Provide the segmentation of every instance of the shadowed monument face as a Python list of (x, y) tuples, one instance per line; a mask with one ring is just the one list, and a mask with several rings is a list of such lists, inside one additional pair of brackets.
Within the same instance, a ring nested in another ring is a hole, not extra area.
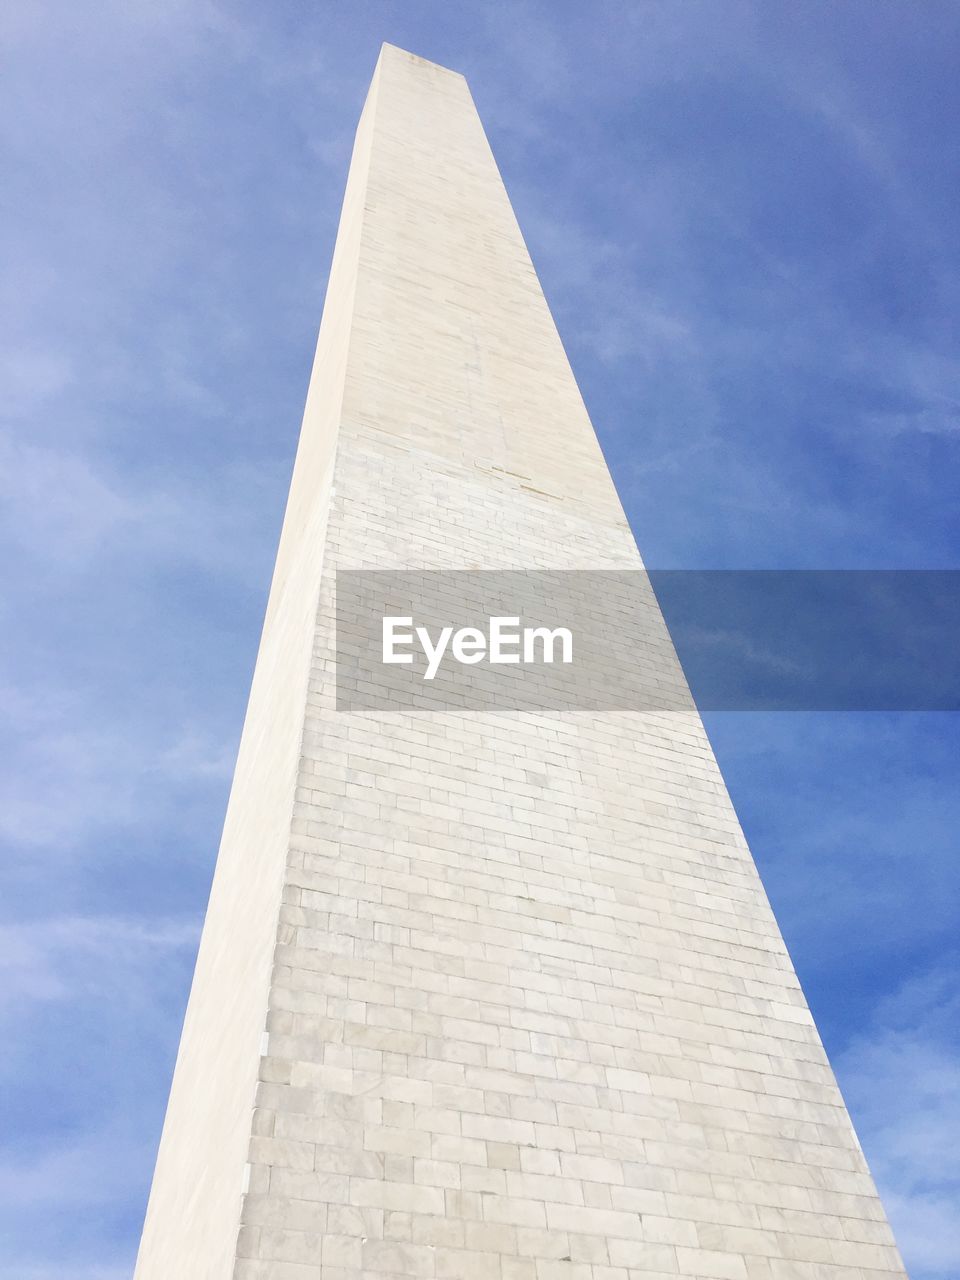
[[(379, 618), (414, 616), (394, 603), (399, 574), (430, 575), (438, 618), (466, 575), (536, 575), (543, 616), (563, 598), (596, 620), (584, 583), (646, 577), (463, 77), (385, 45), (359, 126), (270, 599), (136, 1272), (137, 1280), (355, 1280), (360, 1277), (491, 1277), (497, 1280), (628, 1280), (685, 1276), (716, 1280), (888, 1280), (905, 1275), (868, 1170), (652, 594), (646, 594), (638, 660), (660, 700), (630, 706), (610, 696), (551, 702), (535, 683), (506, 706), (478, 698), (489, 670), (469, 661), (418, 685), (443, 691), (432, 700), (403, 699), (389, 678), (408, 664), (357, 664), (359, 599), (387, 575)], [(563, 661), (506, 666), (525, 679), (563, 671)]]

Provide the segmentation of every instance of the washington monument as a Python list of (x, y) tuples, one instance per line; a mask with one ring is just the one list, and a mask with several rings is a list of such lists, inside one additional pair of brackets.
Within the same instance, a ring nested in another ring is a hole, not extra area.
[[(383, 47), (357, 132), (279, 551), (137, 1264), (136, 1280), (345, 1280), (420, 1277), (508, 1280), (893, 1280), (905, 1273), (864, 1158), (696, 710), (501, 714), (463, 710), (341, 710), (334, 692), (336, 577), (348, 570), (637, 570), (640, 559), (463, 77), (387, 45)], [(655, 654), (665, 681), (682, 679), (670, 648)]]

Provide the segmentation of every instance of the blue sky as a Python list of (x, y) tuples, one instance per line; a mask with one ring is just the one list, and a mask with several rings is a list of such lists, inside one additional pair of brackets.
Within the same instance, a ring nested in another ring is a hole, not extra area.
[[(382, 39), (466, 72), (646, 562), (662, 568), (947, 568), (958, 567), (958, 196), (960, 9), (954, 4), (691, 1), (617, 4), (245, 3), (240, 0), (12, 0), (0, 18), (3, 278), (0, 282), (0, 537), (3, 541), (0, 827), (0, 1032), (0, 1280), (117, 1280), (130, 1274), (268, 586), (354, 128)], [(915, 1280), (946, 1280), (960, 1272), (960, 896), (956, 891), (960, 726), (953, 715), (714, 714), (708, 727)]]

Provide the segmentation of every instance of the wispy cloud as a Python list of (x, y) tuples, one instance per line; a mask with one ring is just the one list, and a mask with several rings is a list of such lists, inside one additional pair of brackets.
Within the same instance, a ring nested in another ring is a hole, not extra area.
[[(151, 1057), (177, 1033), (180, 997), (171, 1000), (166, 990), (173, 978), (181, 989), (196, 950), (200, 919), (143, 914), (139, 916), (42, 916), (0, 927), (0, 1031), (8, 1048), (0, 1074), (6, 1099), (0, 1159), (0, 1229), (5, 1237), (2, 1275), (128, 1276), (135, 1242), (127, 1232), (111, 1233), (106, 1224), (124, 1219), (135, 1223), (142, 1209), (138, 1187), (155, 1150), (155, 1136), (142, 1124), (142, 1090)], [(73, 1113), (64, 1124), (64, 1106)]]
[(224, 797), (235, 754), (237, 731), (218, 738), (215, 725), (178, 715), (147, 739), (140, 733), (137, 715), (124, 714), (123, 708), (101, 708), (60, 686), (37, 693), (0, 689), (0, 710), (5, 718), (3, 736), (12, 761), (0, 781), (0, 837), (24, 849), (47, 849), (50, 861), (77, 858), (92, 836), (137, 822), (169, 822), (175, 795), (184, 802), (192, 791), (213, 789), (218, 799)]
[[(4, 1280), (63, 1280), (63, 1272), (61, 1264), (57, 1263), (52, 1266), (35, 1267), (28, 1262), (17, 1261), (12, 1264), (0, 1263), (0, 1277)], [(87, 1266), (82, 1264), (71, 1267), (71, 1280), (130, 1280), (130, 1264), (115, 1267), (95, 1265)]]
[(0, 924), (0, 1008), (7, 1009), (26, 1000), (65, 1001), (89, 992), (91, 986), (101, 992), (119, 982), (129, 984), (132, 969), (140, 970), (140, 981), (145, 976), (143, 970), (159, 952), (191, 951), (197, 944), (198, 918), (182, 919), (71, 916), (33, 919), (17, 925)]
[(927, 1275), (953, 1275), (960, 1272), (960, 994), (960, 961), (949, 954), (926, 972), (903, 983), (879, 1003), (870, 1026), (854, 1038), (837, 1061), (848, 1103), (853, 1109), (903, 1252), (909, 1258), (915, 1280)]
[(221, 578), (234, 577), (259, 589), (270, 569), (265, 544), (278, 520), (275, 498), (286, 468), (274, 460), (256, 465), (241, 459), (218, 460), (204, 472), (157, 477), (123, 473), (87, 453), (64, 447), (39, 446), (0, 436), (0, 513), (9, 541), (42, 562), (47, 573), (60, 568), (75, 572), (81, 567), (104, 560), (137, 562), (141, 576), (169, 564), (192, 565), (216, 572)]

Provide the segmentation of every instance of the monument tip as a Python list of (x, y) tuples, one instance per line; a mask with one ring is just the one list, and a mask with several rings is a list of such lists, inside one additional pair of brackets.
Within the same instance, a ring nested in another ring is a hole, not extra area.
[(462, 78), (462, 73), (386, 41), (381, 44), (378, 64), (389, 58), (396, 58), (405, 59), (426, 68), (448, 75), (454, 75)]

